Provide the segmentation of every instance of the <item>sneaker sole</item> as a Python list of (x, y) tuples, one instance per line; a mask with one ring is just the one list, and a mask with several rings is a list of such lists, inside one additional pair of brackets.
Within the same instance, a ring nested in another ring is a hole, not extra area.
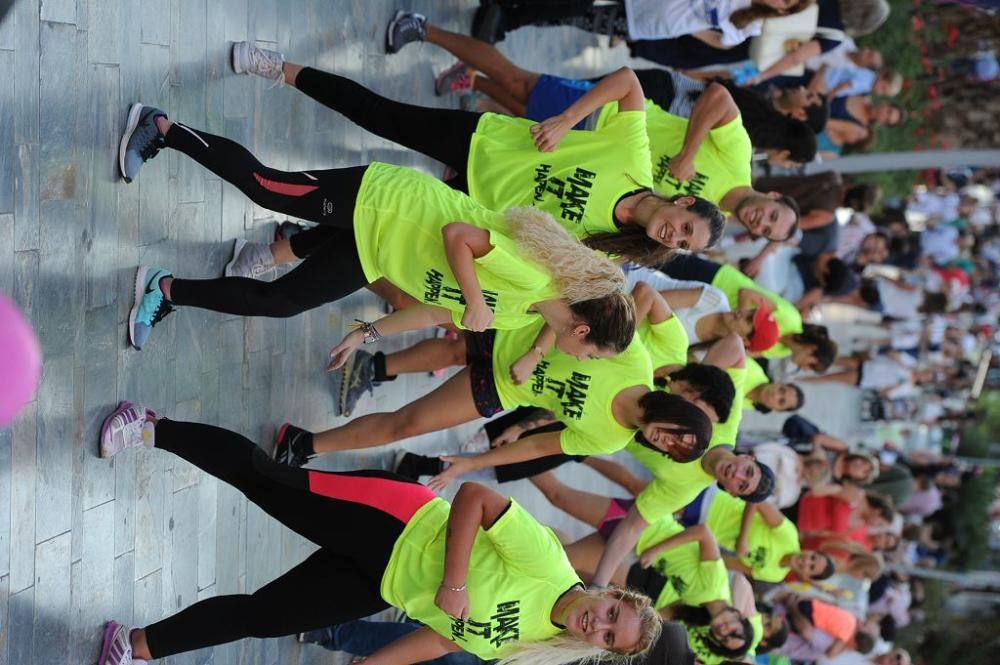
[(133, 179), (126, 177), (125, 166), (125, 156), (128, 143), (137, 127), (143, 106), (140, 102), (132, 104), (127, 118), (126, 127), (119, 144), (119, 166), (122, 179), (127, 183), (131, 183)]
[(405, 12), (401, 10), (397, 10), (393, 18), (389, 23), (386, 30), (385, 39), (385, 52), (388, 54), (394, 54), (398, 52), (392, 43), (391, 36), (393, 27), (399, 19)]
[(233, 268), (235, 265), (240, 254), (248, 242), (244, 239), (235, 239), (232, 257), (225, 267), (224, 272), (224, 277), (233, 277)]
[(134, 405), (128, 401), (121, 401), (113, 412), (106, 417), (101, 426), (99, 443), (100, 449), (100, 457), (106, 459), (112, 457), (116, 451), (109, 454), (107, 450), (111, 448), (111, 440), (106, 441), (109, 431), (110, 425), (114, 418), (121, 412), (123, 408), (127, 408)]
[(272, 459), (277, 462), (278, 460), (278, 452), (280, 447), (280, 443), (284, 437), (284, 435), (289, 427), (291, 423), (285, 422), (280, 427), (277, 433), (275, 445), (271, 455)]
[(246, 58), (249, 50), (249, 43), (244, 41), (245, 42), (234, 42), (231, 51), (231, 66), (234, 72), (238, 74), (243, 74), (247, 73), (246, 70), (238, 66), (238, 59), (237, 54), (238, 50), (241, 57)]
[(111, 641), (119, 625), (112, 621), (109, 621), (106, 625), (103, 634), (101, 653), (98, 665), (106, 665), (111, 646)]
[(141, 350), (141, 347), (137, 346), (135, 340), (135, 323), (141, 301), (144, 295), (146, 278), (152, 268), (145, 266), (141, 266), (137, 269), (134, 290), (134, 303), (129, 314), (129, 336), (130, 342), (135, 349)]

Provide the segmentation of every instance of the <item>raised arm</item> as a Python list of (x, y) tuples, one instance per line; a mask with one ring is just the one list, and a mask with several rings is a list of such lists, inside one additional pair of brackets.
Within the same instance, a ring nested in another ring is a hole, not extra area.
[(469, 595), (466, 586), (470, 556), (475, 538), (480, 528), (487, 531), (508, 506), (510, 502), (508, 498), (480, 484), (469, 482), (460, 487), (452, 503), (447, 526), (444, 570), (443, 577), (435, 598), (435, 604), (451, 617), (468, 619), (469, 605)]
[(745, 366), (746, 349), (742, 338), (737, 333), (730, 333), (715, 342), (707, 352), (702, 362), (724, 369), (735, 367), (740, 368)]
[(699, 96), (692, 109), (689, 119), (683, 145), (679, 154), (671, 159), (668, 168), (673, 176), (679, 180), (691, 180), (695, 175), (694, 160), (701, 145), (711, 130), (729, 123), (738, 117), (739, 111), (728, 89), (718, 82), (711, 82)]
[(545, 152), (555, 150), (562, 138), (571, 128), (591, 114), (610, 102), (618, 101), (619, 111), (645, 111), (645, 97), (639, 80), (630, 68), (624, 67), (604, 77), (592, 88), (564, 111), (531, 127), (531, 132), (538, 150)]
[(519, 358), (510, 367), (511, 378), (516, 385), (520, 385), (530, 377), (539, 363), (554, 346), (556, 339), (556, 332), (547, 322), (539, 332), (531, 347)]
[(642, 532), (649, 525), (639, 512), (634, 504), (625, 516), (617, 525), (606, 543), (603, 553), (594, 573), (592, 584), (598, 586), (606, 586), (631, 549), (635, 547)]
[(515, 463), (547, 456), (561, 454), (560, 432), (546, 432), (525, 437), (478, 455), (462, 457), (444, 456), (440, 458), (451, 465), (430, 480), (428, 486), (438, 491), (443, 490), (454, 480), (464, 474), (483, 468)]
[(706, 524), (696, 524), (682, 531), (659, 542), (643, 551), (640, 557), (640, 563), (643, 568), (648, 568), (661, 553), (690, 542), (697, 542), (699, 546), (699, 557), (701, 561), (713, 561), (721, 558), (721, 552), (715, 537)]
[(478, 332), (488, 329), (493, 322), (494, 314), (487, 304), (475, 272), (475, 260), (484, 256), (493, 249), (488, 231), (484, 229), (462, 222), (455, 222), (444, 225), (442, 232), (447, 259), (466, 302), (465, 312), (462, 318), (462, 325), (468, 329)]
[(636, 309), (636, 321), (640, 322), (646, 318), (653, 325), (669, 320), (673, 315), (672, 309), (665, 299), (655, 288), (644, 282), (638, 282), (633, 290), (632, 294)]
[(596, 456), (589, 456), (584, 460), (585, 464), (613, 482), (624, 488), (633, 496), (637, 496), (649, 483), (633, 473), (623, 465), (608, 458)]
[(785, 55), (758, 75), (752, 78), (748, 81), (748, 85), (756, 85), (781, 74), (786, 70), (796, 66), (805, 62), (808, 58), (820, 55), (822, 51), (821, 46), (819, 41), (814, 39), (802, 44), (792, 52)]
[[(374, 332), (383, 337), (409, 331), (434, 327), (451, 321), (451, 313), (446, 308), (420, 303), (401, 310), (396, 311), (374, 322)], [(327, 370), (332, 371), (342, 366), (357, 347), (365, 342), (365, 324), (353, 329), (337, 346), (330, 350), (330, 359)]]

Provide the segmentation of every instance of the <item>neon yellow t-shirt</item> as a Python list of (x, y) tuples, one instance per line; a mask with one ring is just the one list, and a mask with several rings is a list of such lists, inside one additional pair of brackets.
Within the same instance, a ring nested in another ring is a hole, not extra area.
[(396, 543), (381, 583), (381, 594), (386, 601), (460, 646), (465, 650), (487, 660), (495, 658), (516, 641), (540, 642), (564, 631), (550, 619), (551, 610), (559, 597), (580, 582), (555, 534), (537, 521), (514, 500), (488, 531), (478, 530), (471, 553), (467, 581), (470, 603), (469, 620), (452, 619), (436, 606), (434, 601), (444, 570), (446, 530), (450, 506), (443, 499), (433, 499), (413, 516)]
[[(636, 508), (647, 524), (678, 511), (696, 498), (699, 493), (715, 481), (715, 477), (703, 468), (701, 459), (685, 463), (677, 462), (664, 455), (633, 442), (625, 448), (652, 472), (653, 479), (636, 498)], [(745, 368), (730, 368), (726, 370), (733, 382), (735, 390), (734, 402), (727, 420), (721, 423), (715, 423), (708, 450), (720, 445), (735, 447), (735, 439), (742, 416), (742, 410), (738, 407), (742, 403), (743, 387), (746, 373)]]
[(751, 391), (760, 386), (770, 383), (770, 381), (760, 364), (753, 358), (748, 355), (745, 359), (746, 378), (744, 384), (743, 410), (754, 410), (754, 403), (748, 396)]
[(494, 249), (475, 261), (476, 274), (488, 303), (495, 313), (493, 328), (518, 328), (542, 318), (528, 309), (533, 303), (557, 297), (559, 293), (549, 272), (542, 266), (524, 259), (515, 241), (503, 233), (507, 228), (503, 213), (493, 212), (427, 174), (403, 167), (375, 162), (366, 169), (355, 205), (354, 228), (358, 254), (366, 278), (371, 283), (382, 276), (421, 302), (446, 308), (452, 312), (454, 324), (460, 328), (465, 302), (448, 262), (442, 236), (442, 228), (448, 223), (459, 221), (487, 229)]
[[(753, 517), (748, 528), (748, 555), (740, 560), (751, 569), (752, 577), (757, 580), (774, 583), (781, 582), (791, 569), (780, 565), (781, 559), (787, 555), (800, 552), (799, 535), (796, 525), (785, 517), (777, 528), (770, 528), (758, 512)], [(742, 500), (720, 491), (715, 493), (707, 514), (706, 523), (715, 535), (720, 545), (731, 550), (735, 550), (744, 509), (747, 504)]]
[(667, 365), (687, 365), (687, 355), (689, 344), (689, 338), (683, 326), (677, 316), (671, 315), (669, 319), (653, 325), (645, 318), (638, 326), (636, 332), (646, 348), (650, 356), (654, 370)]
[[(658, 609), (677, 602), (693, 606), (717, 600), (731, 603), (731, 595), (727, 571), (722, 558), (703, 562), (700, 557), (700, 546), (696, 541), (669, 549), (658, 556), (652, 564), (654, 569), (667, 580), (654, 605)], [(684, 527), (671, 517), (665, 517), (643, 530), (636, 547), (637, 555), (662, 541), (683, 531)]]
[(548, 212), (573, 234), (580, 238), (600, 232), (618, 232), (613, 210), (622, 197), (651, 184), (649, 141), (645, 124), (646, 114), (642, 111), (620, 113), (617, 118), (594, 131), (570, 130), (554, 152), (539, 152), (529, 131), (534, 121), (490, 113), (484, 113), (471, 140), (467, 173), (470, 197), (490, 209), (501, 210), (513, 207), (532, 205)]
[(560, 444), (564, 453), (571, 455), (586, 455), (616, 452), (635, 436), (636, 429), (623, 427), (614, 417), (611, 406), (616, 395), (624, 389), (638, 385), (652, 387), (652, 367), (649, 356), (637, 335), (624, 352), (614, 357), (582, 360), (553, 349), (539, 362), (531, 378), (520, 385), (515, 385), (510, 377), (509, 367), (530, 348), (543, 324), (536, 323), (517, 330), (497, 331), (493, 356), (494, 378), (497, 392), (504, 410), (520, 406), (533, 406), (549, 409), (566, 427), (560, 434)]
[[(751, 289), (768, 297), (775, 305), (772, 311), (772, 315), (778, 327), (779, 336), (802, 333), (803, 329), (801, 314), (792, 303), (773, 292), (758, 285), (750, 278), (731, 265), (723, 265), (718, 271), (712, 281), (712, 285), (717, 287), (725, 293), (731, 309), (739, 309), (739, 293), (742, 288)], [(785, 357), (791, 355), (791, 349), (779, 341), (761, 355), (770, 358)]]
[[(685, 182), (674, 179), (667, 168), (670, 160), (682, 150), (689, 120), (669, 113), (650, 100), (646, 101), (647, 130), (649, 135), (654, 190), (665, 196), (681, 195), (696, 195), (718, 204), (732, 188), (751, 186), (751, 163), (753, 150), (750, 138), (739, 116), (723, 126), (710, 130), (694, 158), (695, 178)], [(598, 129), (617, 114), (617, 103), (611, 103), (602, 108), (597, 124)]]

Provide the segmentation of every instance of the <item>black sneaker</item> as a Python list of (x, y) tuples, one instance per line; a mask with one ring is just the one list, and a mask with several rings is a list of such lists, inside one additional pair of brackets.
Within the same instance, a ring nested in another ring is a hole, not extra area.
[(279, 430), (272, 458), (277, 462), (296, 468), (304, 466), (314, 454), (310, 452), (312, 433), (285, 422)]
[(394, 471), (396, 474), (413, 480), (418, 481), (421, 476), (433, 476), (437, 475), (443, 471), (443, 463), (438, 457), (430, 457), (402, 451), (401, 455), (397, 456)]
[(394, 17), (387, 26), (385, 38), (385, 50), (387, 54), (395, 54), (405, 45), (413, 42), (424, 41), (426, 34), (426, 16), (417, 13), (397, 11)]

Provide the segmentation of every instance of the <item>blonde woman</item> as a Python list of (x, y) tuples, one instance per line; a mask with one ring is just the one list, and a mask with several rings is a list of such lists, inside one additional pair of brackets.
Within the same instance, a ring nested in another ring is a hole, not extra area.
[[(129, 331), (134, 347), (142, 348), (154, 325), (177, 304), (242, 315), (287, 317), (339, 299), (384, 276), (421, 303), (373, 324), (365, 323), (332, 353), (333, 367), (341, 365), (355, 345), (386, 335), (450, 322), (473, 331), (519, 328), (543, 317), (564, 340), (579, 318), (572, 306), (591, 299), (620, 294), (625, 282), (620, 270), (607, 259), (582, 245), (548, 215), (531, 209), (494, 213), (428, 175), (410, 169), (382, 163), (339, 169), (287, 172), (266, 167), (238, 143), (169, 121), (162, 111), (136, 103), (129, 115), (129, 126), (121, 142), (121, 169), (127, 181), (135, 177), (143, 162), (155, 156), (161, 146), (179, 150), (234, 185), (261, 206), (326, 226), (333, 232), (319, 239), (304, 233), (259, 249), (258, 263), (304, 259), (294, 270), (271, 283), (239, 277), (204, 280), (176, 279), (166, 270), (140, 266), (136, 279), (135, 304), (129, 318)], [(612, 315), (615, 321), (631, 322), (631, 307), (626, 303)], [(247, 260), (248, 249), (237, 243), (235, 262)]]
[(101, 455), (107, 458), (128, 447), (153, 447), (169, 451), (239, 489), (247, 498), (283, 524), (320, 546), (307, 560), (253, 593), (210, 597), (144, 628), (131, 628), (110, 620), (105, 629), (99, 665), (118, 665), (159, 658), (246, 638), (288, 635), (366, 616), (395, 605), (426, 626), (368, 657), (370, 665), (427, 661), (463, 649), (484, 658), (527, 665), (556, 665), (580, 660), (615, 659), (644, 652), (658, 637), (661, 621), (647, 597), (619, 588), (588, 592), (570, 565), (554, 532), (538, 523), (518, 503), (478, 484), (465, 483), (450, 506), (425, 486), (379, 470), (333, 473), (291, 468), (270, 461), (259, 447), (238, 434), (212, 426), (161, 419), (151, 409), (124, 402), (106, 420), (101, 431)]

